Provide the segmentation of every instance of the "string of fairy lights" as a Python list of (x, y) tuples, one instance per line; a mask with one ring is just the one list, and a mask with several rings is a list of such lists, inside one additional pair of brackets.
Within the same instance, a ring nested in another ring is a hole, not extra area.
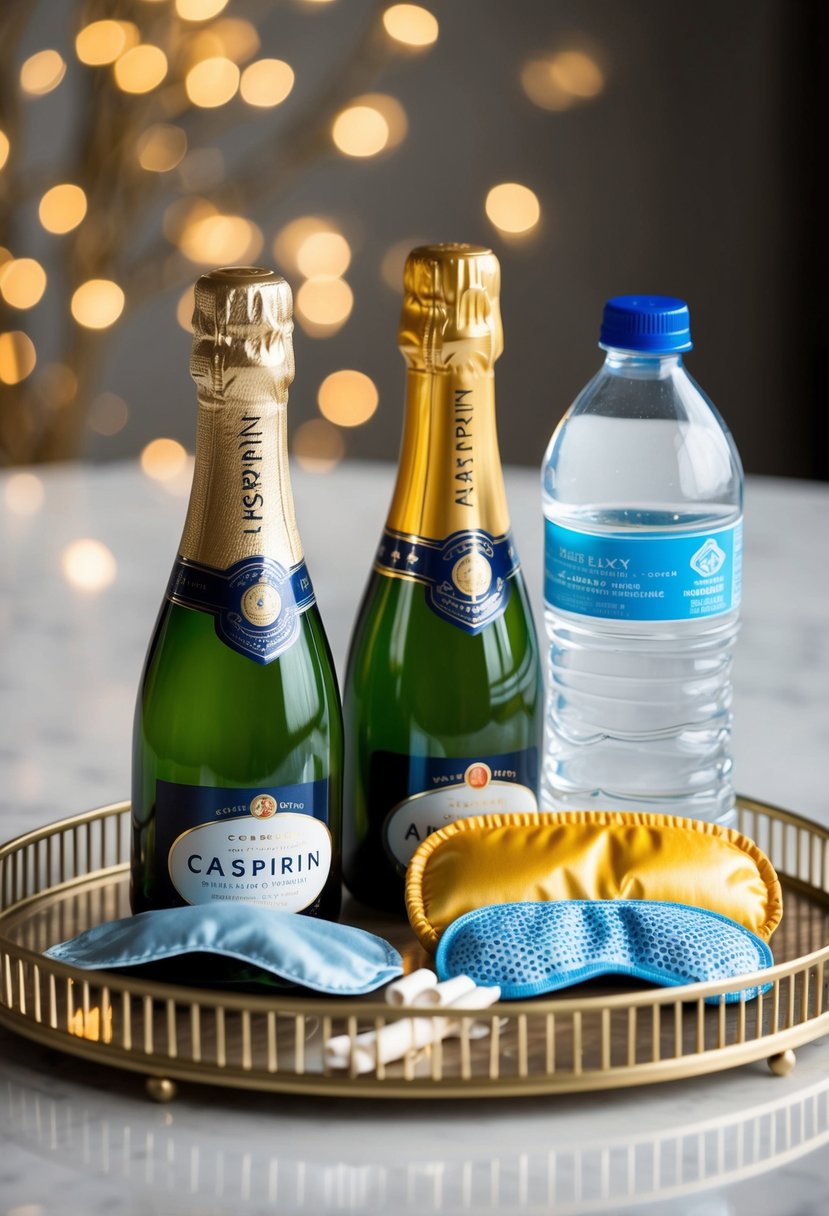
[[(34, 52), (18, 66), (17, 102), (23, 109), (60, 90), (69, 73), (92, 72), (103, 97), (111, 96), (120, 135), (121, 205), (145, 209), (148, 197), (166, 197), (157, 242), (140, 266), (119, 274), (117, 256), (106, 257), (92, 236), (110, 199), (99, 187), (113, 167), (87, 156), (85, 176), (46, 183), (36, 200), (37, 220), (47, 238), (58, 238), (73, 276), (66, 303), (67, 357), (60, 361), (39, 361), (37, 308), (63, 280), (29, 249), (0, 248), (0, 381), (17, 405), (0, 419), (0, 453), (7, 465), (75, 455), (87, 428), (104, 439), (120, 433), (130, 420), (130, 403), (111, 391), (88, 392), (106, 351), (106, 336), (132, 307), (213, 265), (255, 262), (267, 250), (295, 286), (295, 317), (308, 337), (324, 341), (343, 329), (354, 309), (354, 291), (347, 278), (354, 254), (346, 225), (328, 215), (297, 215), (269, 234), (242, 212), (226, 187), (225, 158), (213, 138), (222, 133), (221, 117), (246, 106), (252, 122), (283, 105), (294, 93), (296, 74), (290, 63), (263, 53), (258, 29), (227, 0), (136, 0), (124, 6), (134, 20), (113, 18), (113, 4), (84, 3), (71, 59), (49, 46)], [(357, 89), (316, 114), (320, 138), (297, 153), (298, 167), (327, 150), (355, 163), (388, 154), (405, 142), (412, 119), (394, 95)], [(365, 372), (348, 366), (328, 374), (317, 389), (318, 416), (301, 423), (292, 436), (292, 456), (301, 467), (315, 474), (330, 470), (346, 455), (348, 431), (367, 424), (379, 408), (379, 388)], [(521, 67), (519, 84), (530, 103), (547, 111), (562, 111), (597, 98), (606, 83), (597, 55), (569, 46), (533, 58)], [(382, 55), (428, 53), (442, 35), (436, 14), (418, 3), (380, 4), (346, 78), (369, 85)], [(483, 201), (483, 212), (503, 240), (532, 240), (542, 218), (541, 201), (530, 185), (495, 181)], [(101, 542), (84, 538), (67, 547), (61, 559), (65, 578), (80, 590), (101, 590), (116, 578), (115, 558)], [(161, 435), (145, 445), (139, 457), (143, 473), (173, 494), (187, 494), (192, 460), (182, 444)], [(24, 149), (17, 147), (21, 125), (0, 113), (0, 217), (20, 193)], [(5, 506), (14, 516), (36, 515), (44, 501), (43, 480), (30, 468), (6, 479)], [(399, 293), (403, 260), (418, 237), (413, 234), (379, 253), (378, 277)], [(175, 315), (183, 328), (190, 330), (192, 286), (179, 296)], [(322, 8), (338, 0), (295, 0), (299, 7)]]

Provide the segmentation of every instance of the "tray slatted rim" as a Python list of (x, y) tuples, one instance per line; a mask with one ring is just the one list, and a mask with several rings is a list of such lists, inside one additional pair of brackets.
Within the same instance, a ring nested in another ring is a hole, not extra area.
[[(320, 1044), (334, 1033), (350, 1035), (424, 1013), (369, 1000), (250, 995), (158, 983), (116, 974), (84, 971), (50, 959), (19, 941), (19, 926), (50, 901), (92, 896), (125, 880), (129, 862), (129, 803), (113, 804), (34, 830), (0, 847), (0, 1021), (20, 1034), (65, 1052), (149, 1076), (276, 1091), (382, 1097), (472, 1097), (600, 1090), (694, 1076), (781, 1054), (829, 1032), (829, 830), (798, 815), (755, 800), (738, 799), (739, 827), (776, 861), (787, 889), (797, 894), (810, 920), (805, 932), (810, 949), (763, 972), (729, 981), (599, 995), (583, 994), (500, 1004), (482, 1013), (459, 1014), (456, 1035), (391, 1065), (376, 1061), (373, 1072), (333, 1071), (325, 1067)], [(748, 1003), (705, 1005), (705, 1000), (768, 981), (772, 991)], [(472, 1026), (486, 1025), (487, 1038), (477, 1038)], [(18, 937), (8, 936), (6, 926), (17, 926)]]

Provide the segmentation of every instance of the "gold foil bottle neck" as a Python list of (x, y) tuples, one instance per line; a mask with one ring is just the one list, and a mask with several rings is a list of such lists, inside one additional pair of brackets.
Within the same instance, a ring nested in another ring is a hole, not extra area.
[(228, 399), (244, 404), (252, 399), (284, 406), (294, 374), (292, 293), (287, 282), (273, 271), (256, 267), (230, 267), (215, 270), (199, 278), (195, 287), (191, 374), (198, 387), (200, 400), (221, 403)]
[(399, 345), (410, 368), (432, 372), (455, 372), (474, 375), (490, 373), (503, 348), (503, 335), (499, 303), (500, 267), (496, 256), (488, 248), (464, 244), (437, 244), (417, 247), (408, 256), (404, 271), (404, 296), (399, 335)]

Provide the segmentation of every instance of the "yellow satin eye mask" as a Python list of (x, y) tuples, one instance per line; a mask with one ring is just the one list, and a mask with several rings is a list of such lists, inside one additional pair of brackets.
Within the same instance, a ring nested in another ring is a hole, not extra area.
[(470, 910), (495, 904), (529, 901), (628, 899), (668, 901), (706, 909), (728, 916), (767, 942), (782, 917), (782, 892), (770, 859), (749, 839), (734, 830), (696, 820), (640, 812), (578, 811), (476, 816), (455, 821), (427, 837), (412, 856), (406, 875), (406, 905), (412, 927), (425, 948), (433, 953), (445, 928)]

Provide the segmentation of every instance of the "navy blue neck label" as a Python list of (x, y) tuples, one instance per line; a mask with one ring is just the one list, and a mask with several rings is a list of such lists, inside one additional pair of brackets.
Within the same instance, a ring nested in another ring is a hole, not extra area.
[(214, 615), (217, 636), (233, 650), (264, 665), (276, 659), (292, 645), (299, 633), (299, 616), (315, 603), (313, 587), (304, 561), (289, 569), (272, 559), (261, 556), (245, 558), (224, 571), (203, 565), (178, 556), (167, 589), (167, 598), (174, 603)]
[(386, 528), (383, 533), (374, 568), (382, 574), (425, 584), (428, 605), (437, 615), (474, 636), (503, 613), (510, 594), (509, 576), (519, 568), (519, 561), (511, 533), (496, 537), (480, 529), (457, 531), (441, 542), (401, 533)]

